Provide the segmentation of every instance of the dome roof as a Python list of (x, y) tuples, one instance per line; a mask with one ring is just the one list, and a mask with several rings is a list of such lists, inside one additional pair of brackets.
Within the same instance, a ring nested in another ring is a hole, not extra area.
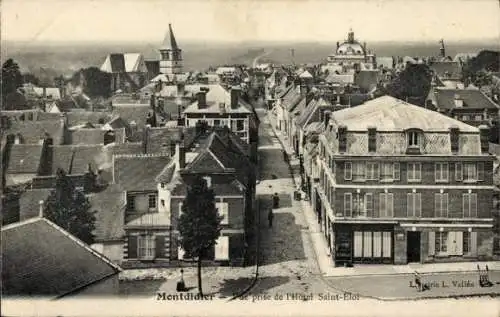
[(339, 45), (339, 46), (336, 53), (339, 55), (362, 55), (364, 54), (364, 50), (361, 44), (357, 42), (350, 43), (348, 42), (344, 42), (343, 44)]

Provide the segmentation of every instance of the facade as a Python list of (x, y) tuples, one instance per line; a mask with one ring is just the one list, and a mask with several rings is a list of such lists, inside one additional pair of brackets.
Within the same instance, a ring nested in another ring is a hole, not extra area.
[(169, 24), (169, 30), (166, 36), (160, 49), (161, 58), (159, 62), (159, 67), (160, 73), (165, 74), (181, 74), (183, 71), (183, 67), (182, 50), (178, 47), (172, 28), (171, 24)]
[(494, 157), (488, 153), (488, 129), (484, 127), (478, 129), (443, 115), (409, 104), (388, 96), (383, 96), (357, 107), (333, 112), (324, 133), (319, 138), (318, 158), (319, 174), (312, 191), (312, 203), (328, 243), (332, 257), (336, 265), (347, 263), (384, 263), (405, 264), (411, 262), (421, 262), (472, 261), (491, 258), (493, 242), (492, 219), (493, 184), (492, 175)]
[(374, 55), (368, 52), (366, 47), (366, 43), (361, 44), (356, 40), (354, 36), (354, 32), (350, 29), (347, 40), (342, 43), (337, 42), (337, 46), (335, 52), (328, 56), (327, 60), (329, 64), (333, 65), (337, 64), (343, 65), (352, 69), (354, 69), (358, 67), (366, 69), (371, 69), (375, 68), (376, 59)]

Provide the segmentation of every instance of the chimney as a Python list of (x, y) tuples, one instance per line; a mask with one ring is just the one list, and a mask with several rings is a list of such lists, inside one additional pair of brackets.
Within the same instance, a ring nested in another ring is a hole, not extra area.
[(459, 134), (460, 132), (458, 127), (457, 126), (453, 126), (449, 128), (450, 132), (450, 137), (451, 149), (452, 153), (457, 153), (459, 150)]
[(46, 87), (44, 87), (42, 88), (43, 92), (42, 96), (43, 100), (46, 100), (47, 96), (47, 94)]
[(185, 92), (185, 84), (180, 82), (178, 83), (177, 84), (177, 96), (184, 96)]
[(323, 118), (325, 129), (327, 128), (330, 120), (331, 114), (331, 112), (327, 110), (326, 109), (323, 113)]
[(177, 142), (175, 147), (177, 159), (177, 165), (178, 169), (182, 169), (185, 168), (185, 163), (186, 165), (185, 158), (185, 148), (182, 140), (178, 142)]
[(347, 151), (347, 127), (343, 125), (338, 127), (338, 132), (337, 132), (339, 148), (339, 152), (341, 152), (342, 153)]
[(236, 109), (238, 108), (240, 93), (240, 88), (235, 86), (231, 88), (231, 109)]
[(459, 94), (455, 94), (454, 97), (454, 99), (455, 107), (459, 108), (463, 107), (463, 100), (460, 96)]
[(376, 127), (371, 126), (369, 127), (368, 128), (368, 151), (371, 152), (376, 152), (377, 148), (376, 147)]
[(146, 125), (143, 132), (143, 154), (147, 154), (148, 150), (148, 140), (150, 132), (151, 127), (150, 125)]
[(39, 202), (39, 217), (42, 218), (43, 218), (44, 214), (43, 209), (44, 211), (44, 202), (45, 201), (41, 200)]
[(207, 108), (205, 107), (207, 106), (206, 99), (206, 95), (208, 91), (206, 88), (202, 87), (198, 93), (197, 94), (198, 108), (201, 109)]
[(479, 127), (480, 133), (480, 139), (481, 149), (481, 153), (488, 153), (489, 151), (489, 143), (490, 129), (488, 126), (484, 125), (480, 125)]

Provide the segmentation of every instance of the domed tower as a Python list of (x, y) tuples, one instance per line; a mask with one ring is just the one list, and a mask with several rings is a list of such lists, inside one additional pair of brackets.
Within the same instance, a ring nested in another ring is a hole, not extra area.
[(182, 51), (178, 46), (172, 29), (171, 24), (169, 24), (169, 29), (165, 37), (162, 45), (159, 50), (161, 55), (160, 64), (160, 73), (167, 74), (179, 74), (183, 72), (183, 68)]
[(347, 43), (352, 44), (355, 42), (354, 33), (352, 29), (350, 29), (348, 33), (348, 36)]

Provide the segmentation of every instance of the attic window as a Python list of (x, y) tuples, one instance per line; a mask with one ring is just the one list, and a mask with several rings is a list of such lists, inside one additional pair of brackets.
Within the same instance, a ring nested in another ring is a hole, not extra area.
[(407, 146), (407, 154), (419, 154), (421, 153), (421, 149), (423, 145), (423, 134), (421, 130), (417, 129), (411, 129), (406, 132)]

